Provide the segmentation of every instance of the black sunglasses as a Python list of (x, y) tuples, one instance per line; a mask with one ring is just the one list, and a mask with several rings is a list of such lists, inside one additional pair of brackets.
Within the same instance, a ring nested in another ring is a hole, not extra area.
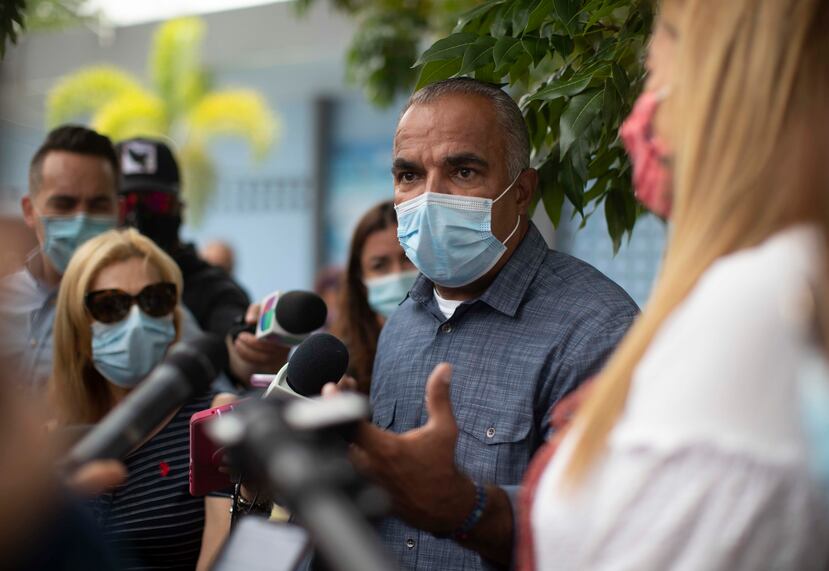
[(162, 317), (171, 313), (177, 304), (177, 289), (174, 283), (162, 282), (145, 286), (135, 297), (119, 289), (96, 290), (85, 295), (85, 305), (94, 320), (103, 323), (113, 323), (123, 320), (128, 314), (133, 304), (137, 303), (140, 309), (152, 317)]

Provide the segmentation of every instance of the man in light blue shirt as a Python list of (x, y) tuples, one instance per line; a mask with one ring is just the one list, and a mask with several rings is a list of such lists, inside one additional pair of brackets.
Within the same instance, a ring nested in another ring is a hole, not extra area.
[(554, 404), (598, 371), (633, 321), (638, 307), (618, 285), (584, 262), (550, 249), (527, 216), (539, 175), (529, 165), (530, 143), (520, 108), (498, 87), (461, 77), (429, 86), (414, 94), (402, 116), (395, 135), (393, 172), (399, 241), (421, 273), (410, 292), (384, 326), (378, 344), (371, 389), (374, 425), (361, 426), (354, 447), (354, 461), (391, 493), (396, 517), (384, 520), (378, 528), (384, 542), (403, 569), (457, 571), (511, 566), (515, 495), (533, 454), (551, 434), (549, 419)]
[(29, 255), (22, 269), (0, 281), (0, 320), (3, 336), (0, 356), (15, 366), (15, 374), (22, 385), (42, 389), (51, 374), (52, 360), (52, 330), (57, 292), (63, 272), (75, 248), (88, 239), (116, 225), (118, 163), (111, 141), (106, 137), (81, 126), (65, 126), (54, 129), (32, 159), (29, 175), (29, 193), (21, 199), (24, 221), (35, 233), (39, 247)]

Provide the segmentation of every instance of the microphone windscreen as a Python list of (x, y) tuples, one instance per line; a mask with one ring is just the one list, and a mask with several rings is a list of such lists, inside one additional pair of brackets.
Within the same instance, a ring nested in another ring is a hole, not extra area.
[(205, 334), (193, 339), (180, 342), (172, 347), (165, 358), (166, 363), (173, 366), (192, 388), (192, 394), (196, 395), (207, 390), (215, 377), (228, 366), (228, 352), (224, 341), (216, 335)]
[(327, 333), (319, 333), (310, 336), (300, 344), (290, 358), (287, 368), (287, 382), (291, 389), (302, 396), (314, 396), (319, 395), (324, 385), (329, 382), (337, 382), (345, 373), (348, 367), (349, 357), (346, 346), (336, 337)]
[(306, 334), (321, 328), (325, 324), (327, 316), (327, 307), (322, 298), (312, 292), (297, 290), (284, 293), (278, 299), (275, 310), (276, 321), (282, 329), (289, 333), (299, 335)]

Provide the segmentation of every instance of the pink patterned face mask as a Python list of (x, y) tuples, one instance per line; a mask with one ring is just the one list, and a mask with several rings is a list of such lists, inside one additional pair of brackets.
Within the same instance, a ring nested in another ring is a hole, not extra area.
[(620, 128), (620, 135), (633, 166), (633, 182), (636, 198), (645, 206), (664, 220), (670, 216), (672, 202), (671, 173), (668, 166), (669, 155), (667, 145), (657, 137), (653, 130), (653, 122), (656, 111), (663, 97), (657, 92), (643, 92), (637, 100), (630, 114)]

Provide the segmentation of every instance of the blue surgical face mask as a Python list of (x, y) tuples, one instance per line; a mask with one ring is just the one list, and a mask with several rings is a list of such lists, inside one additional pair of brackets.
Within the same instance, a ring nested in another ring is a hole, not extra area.
[(387, 318), (394, 312), (409, 292), (419, 274), (418, 270), (412, 270), (387, 275), (380, 277), (364, 280), (368, 293), (368, 303), (373, 311)]
[(108, 380), (121, 388), (133, 388), (162, 360), (168, 348), (175, 338), (175, 329), (172, 314), (158, 318), (148, 316), (135, 304), (126, 319), (110, 324), (96, 322), (92, 323), (92, 358), (95, 368)]
[(506, 250), (505, 245), (517, 230), (520, 223), (520, 214), (513, 230), (503, 243), (494, 236), (491, 230), (491, 217), (492, 205), (503, 197), (517, 181), (518, 176), (496, 199), (463, 196), (426, 192), (395, 207), (398, 219), (398, 238), (407, 256), (421, 272), (436, 284), (446, 287), (461, 287), (472, 283), (483, 276), (496, 265)]
[(86, 241), (115, 227), (117, 222), (114, 216), (89, 216), (85, 214), (71, 216), (39, 216), (44, 228), (45, 240), (43, 247), (43, 251), (54, 266), (60, 273), (64, 272), (75, 250)]

